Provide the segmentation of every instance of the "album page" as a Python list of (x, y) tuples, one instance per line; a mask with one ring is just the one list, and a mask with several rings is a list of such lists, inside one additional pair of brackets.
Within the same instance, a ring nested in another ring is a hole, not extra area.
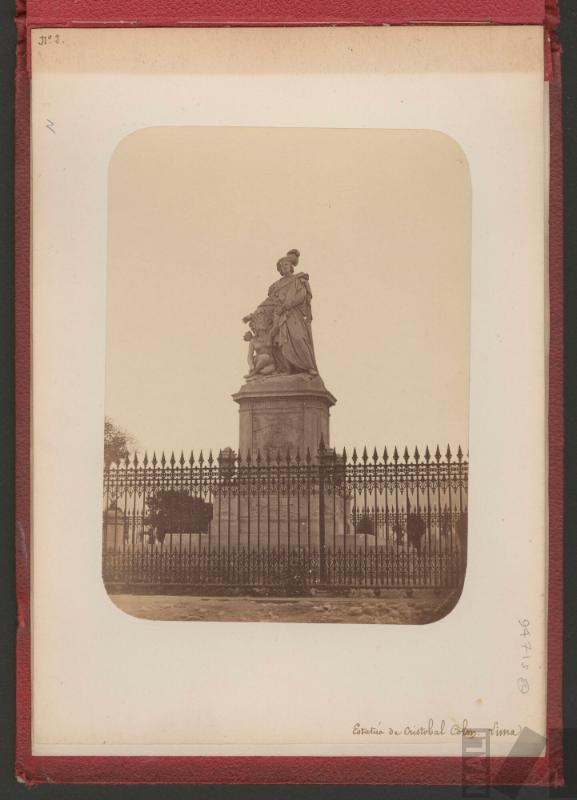
[(468, 739), (482, 729), (492, 755), (536, 755), (535, 739), (545, 746), (547, 534), (546, 437), (546, 119), (542, 29), (537, 27), (399, 27), (32, 30), (32, 521), (33, 753), (37, 755), (461, 755)]

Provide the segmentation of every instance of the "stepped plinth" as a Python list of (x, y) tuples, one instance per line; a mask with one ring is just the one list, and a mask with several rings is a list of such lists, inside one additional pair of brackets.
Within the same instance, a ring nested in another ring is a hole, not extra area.
[[(227, 549), (292, 548), (318, 550), (323, 543), (341, 546), (349, 529), (346, 521), (349, 510), (349, 499), (346, 495), (322, 491), (324, 507), (321, 526), (318, 472), (307, 478), (306, 464), (314, 465), (318, 469), (321, 459), (332, 465), (335, 457), (330, 447), (330, 409), (337, 401), (326, 388), (320, 376), (302, 372), (293, 374), (278, 374), (247, 381), (233, 397), (239, 408), (239, 453), (243, 471), (240, 485), (235, 452), (230, 448), (219, 453), (220, 470), (226, 475), (229, 462), (230, 485), (225, 482), (213, 502), (214, 511), (211, 523), (211, 537)], [(258, 477), (258, 464), (264, 469), (257, 483), (248, 491), (249, 470)], [(319, 453), (321, 441), (325, 449)]]

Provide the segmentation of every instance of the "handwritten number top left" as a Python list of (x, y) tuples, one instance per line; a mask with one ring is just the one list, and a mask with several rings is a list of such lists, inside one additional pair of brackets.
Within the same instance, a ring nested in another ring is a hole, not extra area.
[(57, 33), (55, 34), (41, 34), (38, 41), (38, 46), (45, 46), (53, 44), (62, 44), (63, 42), (62, 36)]

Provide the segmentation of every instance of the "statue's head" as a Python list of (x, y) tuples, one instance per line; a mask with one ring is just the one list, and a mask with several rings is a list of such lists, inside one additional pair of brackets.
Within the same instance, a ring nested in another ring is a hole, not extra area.
[(300, 253), (297, 249), (290, 249), (286, 255), (281, 257), (277, 262), (277, 269), (283, 276), (292, 274), (299, 261)]

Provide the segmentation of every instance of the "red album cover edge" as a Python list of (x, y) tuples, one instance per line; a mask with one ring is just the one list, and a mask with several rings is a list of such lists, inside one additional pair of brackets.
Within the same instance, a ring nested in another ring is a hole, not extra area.
[(331, 3), (326, 0), (299, 0), (292, 2), (281, 0), (223, 0), (217, 4), (209, 0), (197, 0), (193, 3), (182, 0), (164, 0), (161, 12), (156, 0), (99, 0), (98, 4), (87, 0), (27, 0), (28, 26), (113, 26), (124, 24), (145, 26), (218, 25), (259, 25), (290, 24), (303, 25), (326, 24), (410, 24), (425, 23), (546, 24), (546, 18), (556, 6), (557, 0), (493, 0), (412, 0), (408, 3), (399, 3), (392, 0), (357, 0), (352, 4), (344, 0)]
[[(45, 757), (31, 755), (30, 508), (31, 319), (30, 314), (30, 82), (27, 67), (27, 37), (31, 27), (54, 24), (49, 17), (29, 19), (24, 0), (17, 0), (16, 129), (15, 200), (16, 384), (16, 578), (18, 613), (16, 654), (17, 666), (16, 777), (29, 786), (48, 782), (73, 783), (159, 783), (282, 784), (462, 784), (462, 759), (453, 757)], [(520, 758), (491, 758), (489, 769), (491, 785), (563, 785), (562, 714), (562, 625), (563, 441), (563, 268), (561, 68), (560, 49), (554, 29), (559, 19), (555, 0), (547, 0), (545, 33), (547, 73), (550, 83), (549, 299), (550, 307), (549, 386), (549, 555), (547, 717), (548, 739), (546, 754), (536, 760)], [(96, 8), (86, 0), (84, 18), (88, 26)], [(438, 3), (436, 22), (448, 22)], [(123, 14), (124, 23), (106, 23), (117, 28), (127, 21)], [(514, 5), (518, 9), (527, 5), (519, 0)], [(163, 25), (174, 25), (174, 20), (164, 20)]]

